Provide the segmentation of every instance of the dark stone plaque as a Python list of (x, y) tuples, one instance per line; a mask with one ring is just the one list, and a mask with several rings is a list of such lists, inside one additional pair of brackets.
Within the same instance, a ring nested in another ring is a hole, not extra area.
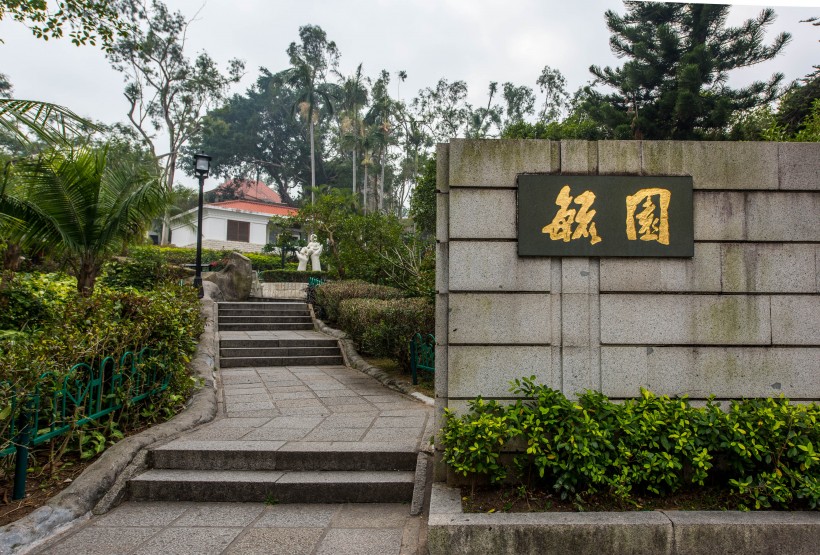
[(575, 176), (524, 174), (518, 176), (518, 256), (597, 257), (693, 257), (694, 251), (692, 177), (608, 176)]

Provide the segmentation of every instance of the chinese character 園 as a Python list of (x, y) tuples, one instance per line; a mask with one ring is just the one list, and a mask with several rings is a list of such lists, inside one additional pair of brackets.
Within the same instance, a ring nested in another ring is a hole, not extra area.
[[(670, 240), (668, 216), (668, 209), (671, 198), (671, 193), (668, 189), (654, 188), (640, 189), (633, 195), (627, 196), (626, 201), (627, 210), (626, 221), (627, 236), (629, 240), (637, 240), (639, 235), (641, 241), (655, 241), (664, 245), (669, 245)], [(635, 214), (640, 204), (643, 210)], [(636, 230), (636, 219), (640, 227)], [(658, 202), (657, 207), (653, 199)]]

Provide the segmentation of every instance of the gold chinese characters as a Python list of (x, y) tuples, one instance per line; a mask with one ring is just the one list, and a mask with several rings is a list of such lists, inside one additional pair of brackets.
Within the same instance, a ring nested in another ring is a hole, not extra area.
[[(668, 215), (671, 193), (668, 189), (658, 188), (639, 189), (635, 194), (626, 196), (626, 234), (628, 240), (655, 241), (664, 245), (670, 245), (669, 219)], [(590, 244), (595, 245), (603, 240), (597, 233), (596, 225), (593, 221), (597, 211), (591, 208), (596, 198), (594, 193), (588, 190), (572, 198), (570, 186), (564, 185), (554, 202), (559, 208), (551, 223), (542, 228), (542, 233), (549, 234), (551, 241), (561, 240), (565, 242), (589, 237)], [(569, 207), (573, 204), (578, 205), (578, 209)]]

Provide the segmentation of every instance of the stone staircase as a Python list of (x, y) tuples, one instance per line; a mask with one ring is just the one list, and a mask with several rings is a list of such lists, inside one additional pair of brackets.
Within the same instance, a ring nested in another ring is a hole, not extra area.
[[(220, 368), (251, 367), (340, 365), (344, 362), (336, 340), (329, 338), (223, 338), (220, 342)], [(306, 302), (282, 300), (271, 300), (266, 302), (218, 303), (218, 325), (220, 332), (233, 331), (255, 332), (264, 331), (304, 331), (313, 329), (313, 324)]]
[[(129, 495), (132, 500), (147, 501), (267, 502), (272, 503), (408, 503), (413, 497), (418, 450), (414, 442), (399, 442), (394, 438), (410, 431), (398, 428), (376, 441), (347, 441), (343, 438), (362, 416), (337, 412), (330, 398), (317, 397), (324, 404), (319, 413), (272, 411), (270, 423), (277, 440), (245, 440), (233, 433), (254, 418), (224, 418), (200, 428), (198, 434), (207, 433), (207, 439), (182, 437), (150, 451), (148, 457), (149, 470), (129, 480)], [(258, 302), (219, 303), (220, 364), (223, 381), (239, 378), (250, 370), (258, 368), (260, 373), (287, 370), (302, 376), (300, 389), (320, 390), (320, 382), (310, 382), (310, 368), (299, 373), (298, 367), (337, 366), (326, 370), (325, 381), (338, 373), (342, 384), (364, 380), (354, 371), (345, 367), (336, 341), (312, 330), (312, 322), (306, 303), (296, 301)], [(352, 384), (344, 395), (374, 395), (374, 384), (366, 383), (358, 392)], [(372, 406), (370, 415), (377, 420), (391, 417)], [(323, 441), (310, 441), (319, 429), (325, 436)], [(246, 332), (253, 338), (236, 338), (241, 332)], [(242, 403), (226, 397), (226, 403)], [(278, 421), (286, 421), (281, 430)]]

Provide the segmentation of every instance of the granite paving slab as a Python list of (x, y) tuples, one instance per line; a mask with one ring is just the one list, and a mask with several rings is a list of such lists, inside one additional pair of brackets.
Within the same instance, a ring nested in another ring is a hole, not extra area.
[(422, 517), (411, 517), (406, 504), (294, 504), (270, 505), (258, 503), (131, 502), (125, 503), (106, 515), (92, 518), (33, 550), (37, 555), (118, 554), (129, 555), (158, 554), (192, 555), (213, 554), (315, 554), (322, 553), (343, 554), (364, 553), (370, 555), (416, 555), (413, 538), (417, 538)]

